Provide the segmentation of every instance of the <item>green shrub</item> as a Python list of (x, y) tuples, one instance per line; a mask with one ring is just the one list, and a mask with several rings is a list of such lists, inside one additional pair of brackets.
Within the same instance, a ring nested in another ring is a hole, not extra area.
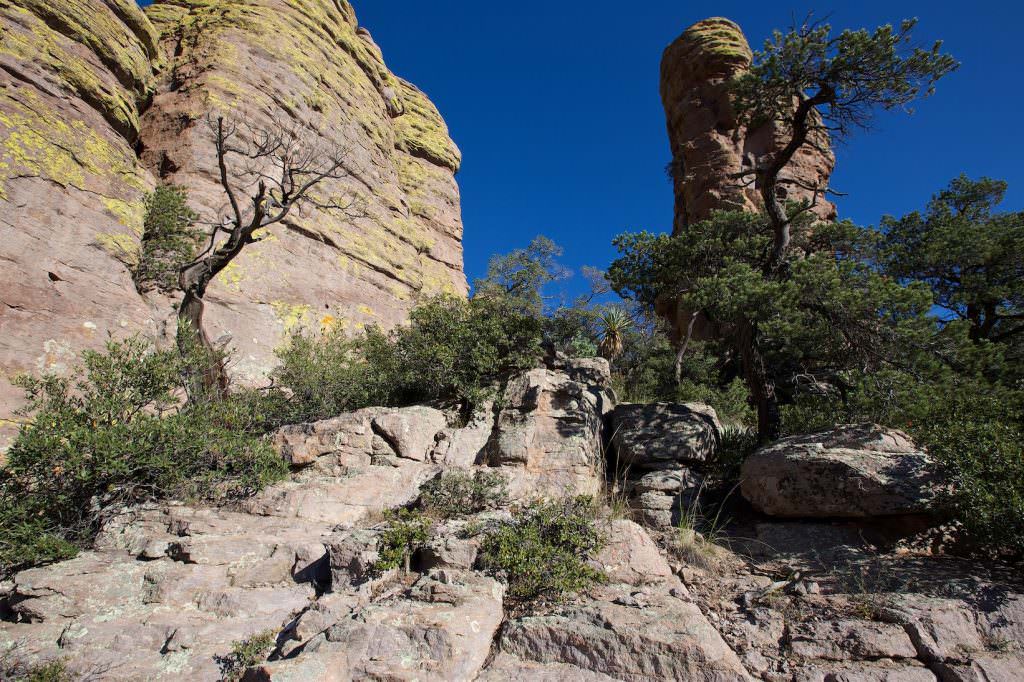
[(145, 198), (145, 214), (141, 256), (133, 274), (136, 286), (141, 291), (156, 289), (166, 292), (176, 291), (179, 287), (178, 275), (181, 268), (196, 258), (203, 236), (192, 227), (198, 216), (187, 204), (188, 199), (186, 189), (178, 186), (160, 186)]
[(228, 682), (234, 682), (241, 678), (246, 669), (265, 661), (276, 644), (276, 633), (272, 629), (257, 634), (247, 639), (234, 642), (230, 655), (216, 658), (221, 668), (222, 679)]
[(299, 331), (279, 353), (281, 365), (275, 374), (276, 383), (291, 395), (292, 417), (304, 420), (321, 419), (370, 405), (405, 405), (437, 399), (454, 399), (470, 405), (480, 402), (495, 382), (515, 371), (535, 366), (540, 354), (541, 322), (499, 298), (465, 300), (441, 295), (412, 310), (409, 325), (387, 334), (373, 327), (359, 337), (347, 337), (343, 331), (328, 331), (315, 336)]
[(9, 452), (6, 467), (0, 471), (0, 576), (24, 566), (68, 558), (76, 547), (87, 546), (110, 508), (160, 498), (223, 500), (250, 494), (287, 473), (285, 465), (260, 435), (251, 408), (243, 401), (228, 400), (218, 403), (181, 407), (176, 397), (184, 370), (177, 351), (157, 351), (136, 336), (122, 342), (108, 342), (105, 353), (85, 351), (81, 378), (75, 381), (51, 375), (18, 379), (28, 396), (31, 421), (22, 429)]
[(501, 526), (487, 537), (481, 549), (481, 564), (487, 570), (503, 576), (508, 582), (508, 593), (511, 598), (526, 601), (542, 597), (555, 598), (582, 590), (604, 579), (604, 574), (587, 563), (601, 547), (604, 539), (594, 524), (595, 513), (593, 501), (585, 496), (552, 502), (538, 502), (516, 513), (512, 521)]
[(430, 481), (423, 488), (421, 504), (426, 511), (436, 513), (445, 518), (450, 518), (478, 513), (486, 510), (498, 508), (506, 504), (508, 499), (507, 482), (505, 476), (498, 472), (478, 470), (472, 474), (461, 470), (454, 470)]
[(411, 569), (411, 560), (416, 551), (428, 540), (431, 526), (429, 519), (419, 512), (402, 509), (390, 515), (387, 528), (380, 539), (378, 560), (374, 563), (373, 571), (379, 574), (391, 569), (400, 568), (407, 574)]
[(968, 540), (977, 547), (991, 552), (1024, 556), (1024, 429), (1021, 424), (1024, 413), (1024, 392), (975, 377), (947, 374), (925, 380), (904, 372), (885, 372), (861, 378), (850, 387), (844, 401), (836, 396), (801, 396), (782, 412), (786, 433), (810, 433), (832, 428), (837, 424), (873, 422), (904, 430), (930, 453), (954, 485), (946, 500), (946, 512), (963, 524)]

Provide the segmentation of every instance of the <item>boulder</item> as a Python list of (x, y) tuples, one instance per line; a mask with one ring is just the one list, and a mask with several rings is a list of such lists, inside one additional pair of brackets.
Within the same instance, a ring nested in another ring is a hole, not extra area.
[(758, 511), (773, 516), (795, 518), (862, 518), (925, 513), (931, 509), (942, 484), (929, 457), (915, 446), (905, 433), (873, 425), (843, 426), (823, 433), (786, 438), (757, 451), (748, 458), (742, 469), (742, 494)]
[(592, 673), (622, 680), (643, 680), (666, 679), (717, 682), (751, 679), (736, 656), (695, 605), (664, 594), (654, 593), (645, 598), (642, 608), (596, 600), (562, 608), (548, 615), (528, 616), (506, 622), (499, 644), (501, 652), (522, 660), (548, 665), (571, 666)]
[(684, 404), (656, 403), (647, 405), (625, 404), (617, 406), (612, 417), (612, 442), (618, 456), (619, 468), (625, 471), (658, 469), (676, 467), (680, 464), (698, 464), (706, 462), (714, 453), (721, 438), (722, 426), (713, 408), (695, 403)]
[(655, 583), (670, 583), (675, 587), (681, 588), (666, 559), (646, 531), (634, 522), (623, 519), (617, 519), (599, 526), (605, 537), (605, 544), (593, 559), (613, 582), (638, 586)]
[(639, 479), (631, 479), (624, 482), (624, 491), (629, 497), (630, 506), (637, 511), (639, 517), (645, 525), (657, 528), (665, 528), (677, 525), (683, 513), (698, 503), (703, 484), (703, 476), (689, 468), (680, 466), (674, 468), (657, 470), (644, 473)]
[[(494, 433), (488, 446), (489, 465), (507, 469), (510, 495), (517, 498), (544, 496), (559, 497), (570, 494), (596, 494), (602, 489), (604, 476), (603, 417), (615, 402), (609, 386), (608, 363), (587, 363), (587, 371), (576, 374), (588, 382), (575, 381), (571, 376), (575, 370), (534, 369), (515, 376), (507, 384)], [(569, 367), (580, 367), (571, 361)]]

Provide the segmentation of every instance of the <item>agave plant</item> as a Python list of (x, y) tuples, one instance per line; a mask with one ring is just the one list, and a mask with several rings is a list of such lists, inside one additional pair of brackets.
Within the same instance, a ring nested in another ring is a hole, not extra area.
[(599, 321), (600, 330), (602, 339), (598, 349), (601, 356), (609, 360), (613, 360), (623, 353), (624, 347), (624, 338), (626, 333), (632, 325), (632, 320), (623, 310), (616, 308), (610, 308), (601, 314)]

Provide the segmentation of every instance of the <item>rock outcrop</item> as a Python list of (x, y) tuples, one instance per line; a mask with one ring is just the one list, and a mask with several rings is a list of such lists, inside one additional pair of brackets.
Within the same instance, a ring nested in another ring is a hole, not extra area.
[(464, 295), (459, 194), (454, 178), (461, 158), (437, 109), (420, 90), (390, 73), (378, 48), (346, 0), (237, 0), (219, 3), (161, 0), (141, 11), (131, 0), (20, 1), (0, 4), (0, 257), (5, 263), (0, 276), (0, 420), (8, 420), (0, 438), (8, 438), (21, 394), (8, 381), (15, 373), (70, 369), (82, 349), (101, 345), (108, 336), (138, 332), (161, 341), (174, 335), (174, 300), (156, 293), (138, 294), (131, 272), (140, 255), (144, 194), (161, 182), (185, 185), (203, 222), (220, 223), (227, 203), (215, 179), (215, 162), (205, 118), (220, 113), (263, 124), (274, 120), (315, 141), (345, 149), (351, 175), (320, 187), (324, 196), (356, 195), (362, 211), (356, 217), (311, 209), (296, 213), (264, 240), (250, 246), (216, 281), (208, 293), (207, 322), (211, 338), (229, 337), (236, 354), (232, 367), (237, 379), (259, 382), (273, 362), (273, 348), (297, 325), (355, 327), (373, 322), (387, 327), (403, 321), (416, 296), (444, 292)]
[[(564, 361), (509, 378), (499, 409), (483, 409), (470, 421), (432, 406), (366, 409), (320, 422), (286, 427), (274, 434), (275, 447), (294, 469), (292, 478), (228, 509), (162, 503), (128, 510), (106, 522), (95, 548), (68, 562), (21, 572), (0, 587), (0, 665), (61, 659), (71, 672), (99, 680), (244, 680), (255, 682), (307, 680), (561, 680), (653, 682), (659, 680), (802, 682), (808, 681), (1010, 682), (1024, 664), (1024, 587), (1012, 572), (994, 566), (886, 549), (862, 522), (774, 520), (755, 514), (713, 544), (691, 528), (668, 530), (660, 517), (638, 514), (644, 525), (615, 515), (610, 504), (593, 519), (604, 545), (588, 559), (605, 580), (561, 601), (512, 602), (500, 575), (482, 571), (478, 558), (488, 530), (512, 517), (513, 507), (537, 497), (593, 493), (603, 486), (604, 443), (611, 439), (614, 412), (628, 457), (647, 464), (632, 485), (652, 492), (684, 487), (714, 456), (719, 426), (712, 410), (698, 405), (627, 406), (615, 411), (605, 361)], [(391, 528), (383, 513), (416, 505), (427, 482), (455, 468), (501, 474), (515, 490), (492, 509), (430, 523), (429, 537), (410, 552), (410, 574), (379, 566)], [(851, 452), (853, 459), (899, 460), (917, 453), (901, 433), (869, 428), (846, 429), (787, 444), (790, 452)], [(230, 654), (237, 643), (261, 635), (267, 645), (243, 666)], [(677, 447), (659, 436), (673, 433)]]
[[(672, 158), (671, 167), (676, 199), (674, 233), (679, 234), (689, 223), (707, 218), (711, 211), (727, 209), (757, 210), (761, 203), (756, 187), (743, 185), (736, 175), (755, 166), (758, 160), (784, 146), (783, 132), (773, 123), (749, 130), (739, 122), (730, 98), (729, 82), (751, 66), (752, 53), (741, 28), (727, 18), (709, 18), (691, 26), (665, 50), (661, 65), (661, 96), (666, 115)], [(835, 162), (828, 139), (816, 140), (819, 149), (808, 146), (798, 152), (784, 176), (801, 180), (805, 186), (826, 187)], [(820, 199), (814, 212), (821, 218), (834, 217), (835, 207)], [(798, 200), (810, 197), (810, 191), (791, 185), (790, 199)]]
[(772, 516), (798, 518), (865, 518), (926, 513), (930, 510), (940, 490), (940, 480), (933, 462), (902, 432), (871, 425), (842, 427), (823, 433), (785, 438), (752, 454), (742, 467), (742, 494), (758, 511)]
[(721, 441), (723, 428), (714, 409), (705, 405), (657, 403), (648, 405), (624, 404), (617, 407), (612, 416), (612, 444), (624, 494), (643, 522), (649, 526), (665, 528), (677, 525), (682, 514), (697, 504), (704, 485), (704, 467), (713, 457)]

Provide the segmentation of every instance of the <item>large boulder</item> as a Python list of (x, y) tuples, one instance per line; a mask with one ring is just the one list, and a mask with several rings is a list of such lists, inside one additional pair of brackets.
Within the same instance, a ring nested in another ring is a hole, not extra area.
[(795, 518), (864, 518), (925, 513), (931, 509), (941, 486), (941, 481), (929, 456), (916, 447), (905, 433), (873, 425), (843, 426), (823, 433), (790, 437), (757, 451), (747, 459), (742, 468), (742, 494), (758, 511), (772, 516)]
[(706, 462), (714, 453), (722, 435), (722, 426), (714, 409), (708, 406), (695, 403), (682, 404), (666, 403), (648, 404), (625, 404), (617, 406), (613, 414), (613, 431), (612, 442), (617, 452), (620, 469), (645, 470), (671, 468), (683, 464), (698, 464)]
[(517, 498), (540, 496), (560, 497), (569, 494), (596, 494), (602, 489), (604, 476), (603, 419), (614, 405), (614, 395), (610, 388), (610, 371), (606, 360), (585, 360), (582, 367), (573, 362), (562, 370), (534, 369), (512, 377), (505, 390), (494, 433), (489, 444), (488, 464), (505, 468), (510, 480), (510, 493)]

